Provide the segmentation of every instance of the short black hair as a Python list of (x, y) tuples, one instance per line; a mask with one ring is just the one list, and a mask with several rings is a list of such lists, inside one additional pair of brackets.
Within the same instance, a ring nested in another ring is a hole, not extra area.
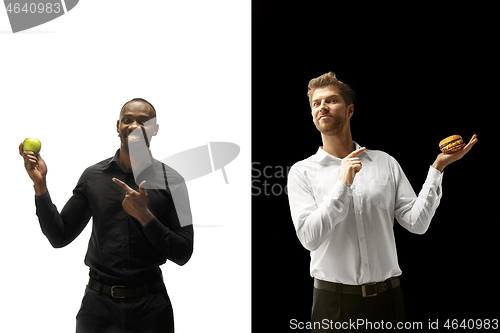
[(124, 104), (122, 107), (120, 112), (124, 110), (123, 109), (128, 103), (136, 101), (144, 102), (150, 105), (154, 112), (155, 118), (156, 116), (156, 111), (154, 107), (151, 103), (146, 100), (142, 98), (134, 98)]

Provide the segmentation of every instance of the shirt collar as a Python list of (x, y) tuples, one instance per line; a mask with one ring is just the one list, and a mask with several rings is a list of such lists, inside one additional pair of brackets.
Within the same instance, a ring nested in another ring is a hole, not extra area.
[[(340, 162), (342, 159), (336, 157), (331, 155), (322, 149), (322, 147), (319, 147), (317, 152), (315, 155), (318, 163), (319, 162), (325, 161), (327, 160)], [(370, 154), (369, 150), (366, 150), (357, 156), (361, 157), (359, 158), (365, 157), (369, 159), (371, 162)], [(353, 141), (355, 145), (355, 150), (356, 150), (362, 147), (357, 143), (358, 142)]]
[[(114, 166), (120, 170), (124, 171), (124, 173), (126, 169), (123, 169), (120, 163), (120, 149), (118, 149), (115, 154), (109, 161), (108, 163), (104, 164), (102, 168), (104, 169), (108, 169)], [(132, 172), (131, 170), (130, 172)]]
[[(119, 160), (120, 153), (120, 149), (118, 149), (113, 157), (110, 161), (103, 166), (103, 169), (107, 169), (111, 167), (114, 167), (120, 170), (125, 173), (132, 173), (132, 169), (127, 169), (122, 167)], [(154, 169), (154, 160), (150, 153), (150, 158), (151, 162), (141, 167), (138, 174), (142, 173), (145, 170), (151, 167)]]
[(120, 164), (119, 161), (119, 155), (120, 149), (118, 149), (115, 154), (110, 160), (109, 162), (103, 165), (103, 169), (107, 169), (115, 165), (120, 169), (122, 169)]

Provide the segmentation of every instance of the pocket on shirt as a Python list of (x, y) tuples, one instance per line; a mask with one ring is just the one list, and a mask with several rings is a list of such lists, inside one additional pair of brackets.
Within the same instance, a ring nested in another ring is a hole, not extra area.
[(370, 181), (370, 192), (372, 204), (380, 208), (389, 209), (390, 203), (393, 199), (392, 188), (391, 182), (389, 180), (379, 179), (374, 179)]

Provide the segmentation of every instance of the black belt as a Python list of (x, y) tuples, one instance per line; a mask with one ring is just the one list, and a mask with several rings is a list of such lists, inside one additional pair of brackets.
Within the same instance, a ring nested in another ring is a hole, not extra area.
[(314, 287), (318, 289), (324, 290), (341, 294), (357, 295), (361, 295), (363, 297), (368, 297), (375, 296), (380, 293), (387, 291), (387, 290), (396, 288), (400, 285), (400, 281), (399, 277), (393, 277), (381, 282), (376, 282), (360, 285), (349, 285), (320, 280), (314, 278)]
[(129, 288), (121, 285), (110, 286), (102, 284), (90, 276), (88, 286), (92, 289), (100, 293), (110, 295), (114, 298), (118, 298), (135, 297), (143, 296), (160, 293), (164, 290), (164, 284), (162, 279), (157, 282), (139, 287), (133, 287)]

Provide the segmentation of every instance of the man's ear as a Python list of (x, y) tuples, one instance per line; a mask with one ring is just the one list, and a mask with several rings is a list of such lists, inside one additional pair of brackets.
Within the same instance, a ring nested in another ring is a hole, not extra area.
[(153, 136), (156, 136), (158, 132), (159, 128), (159, 124), (156, 124), (155, 129)]
[(348, 115), (349, 119), (351, 118), (354, 112), (354, 104), (351, 103), (348, 108)]
[(119, 132), (119, 120), (117, 120), (116, 127), (118, 134)]

